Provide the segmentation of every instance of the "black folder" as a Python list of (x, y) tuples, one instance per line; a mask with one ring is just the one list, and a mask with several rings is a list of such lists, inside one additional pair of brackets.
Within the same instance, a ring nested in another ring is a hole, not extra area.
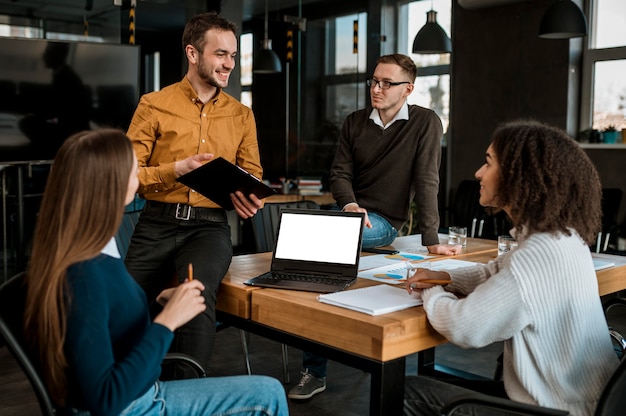
[(239, 190), (245, 195), (253, 194), (261, 199), (277, 193), (273, 189), (242, 168), (235, 165), (222, 158), (221, 156), (208, 162), (202, 166), (176, 179), (178, 181), (191, 188), (218, 204), (223, 208), (231, 211), (234, 207), (230, 198), (230, 194)]

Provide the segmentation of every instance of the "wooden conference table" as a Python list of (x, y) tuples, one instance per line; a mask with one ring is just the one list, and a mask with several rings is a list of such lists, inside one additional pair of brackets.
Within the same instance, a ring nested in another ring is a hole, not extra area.
[[(270, 269), (271, 253), (254, 254), (235, 256), (221, 285), (217, 303), (218, 319), (239, 328), (297, 348), (314, 352), (333, 360), (371, 373), (370, 402), (370, 415), (402, 415), (406, 357), (418, 352), (418, 370), (423, 373), (434, 370), (434, 347), (446, 342), (445, 338), (436, 332), (429, 323), (422, 306), (378, 316), (373, 316), (318, 302), (316, 293), (252, 287), (244, 285), (244, 281)], [(603, 295), (626, 289), (626, 258), (611, 255), (617, 259), (615, 267), (598, 271), (599, 293)], [(496, 241), (468, 238), (467, 247), (455, 259), (486, 263), (497, 255)], [(393, 246), (401, 249), (411, 245), (414, 235), (397, 239)], [(350, 289), (382, 284), (375, 281), (360, 278)], [(435, 261), (451, 257), (437, 256), (427, 261)]]

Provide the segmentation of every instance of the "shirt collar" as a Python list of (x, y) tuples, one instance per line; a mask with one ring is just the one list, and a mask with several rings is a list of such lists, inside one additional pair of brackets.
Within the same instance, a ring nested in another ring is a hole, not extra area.
[[(197, 93), (194, 89), (189, 80), (186, 74), (181, 81), (181, 85), (184, 92), (189, 98), (193, 103), (200, 103), (205, 104), (207, 103), (202, 103)], [(218, 87), (218, 92), (212, 100), (214, 103), (218, 100), (222, 93), (222, 89)]]
[(115, 238), (113, 237), (102, 250), (101, 253), (115, 258), (121, 258), (121, 257)]
[(408, 104), (406, 100), (400, 109), (392, 119), (388, 122), (386, 126), (383, 123), (380, 117), (379, 113), (377, 109), (373, 109), (371, 113), (369, 118), (374, 121), (375, 124), (385, 129), (392, 125), (395, 121), (400, 120), (408, 120), (409, 118)]

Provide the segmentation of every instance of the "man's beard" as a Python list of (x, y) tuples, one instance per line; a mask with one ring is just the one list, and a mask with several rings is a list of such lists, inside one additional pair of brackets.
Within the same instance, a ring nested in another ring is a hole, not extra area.
[(198, 74), (201, 79), (206, 83), (214, 87), (218, 88), (222, 88), (226, 87), (228, 82), (226, 82), (226, 85), (221, 85), (220, 81), (218, 80), (207, 71), (205, 66), (202, 60), (200, 60), (198, 66)]

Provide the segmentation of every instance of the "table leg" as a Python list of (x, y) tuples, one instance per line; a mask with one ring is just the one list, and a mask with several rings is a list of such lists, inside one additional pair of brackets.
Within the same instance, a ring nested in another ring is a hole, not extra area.
[(377, 369), (371, 371), (370, 404), (370, 416), (383, 415), (403, 415), (403, 402), (406, 361), (405, 356), (397, 359), (380, 364)]

